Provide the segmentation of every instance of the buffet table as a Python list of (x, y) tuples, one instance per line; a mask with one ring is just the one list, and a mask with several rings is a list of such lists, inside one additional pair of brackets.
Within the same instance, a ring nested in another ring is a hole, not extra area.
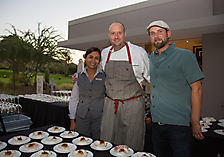
[[(204, 133), (205, 139), (201, 141), (195, 140), (194, 143), (193, 153), (192, 157), (217, 157), (217, 154), (224, 154), (224, 136), (214, 133), (215, 128), (216, 129), (224, 129), (216, 124), (218, 123), (214, 123), (211, 127), (208, 132)], [(49, 126), (45, 126), (25, 131), (15, 132), (17, 133), (12, 133), (2, 136), (0, 136), (0, 141), (2, 141), (8, 143), (8, 140), (15, 136), (23, 135), (25, 136), (29, 136), (29, 134), (34, 132), (35, 131), (42, 131), (40, 130), (47, 132), (47, 129), (55, 125), (47, 125)], [(77, 149), (85, 149), (90, 151), (97, 157), (110, 157), (112, 156), (109, 151), (110, 150), (104, 151), (100, 151), (94, 150), (88, 145), (86, 146), (77, 146)], [(144, 151), (147, 152), (153, 153), (152, 149), (151, 140), (151, 135), (147, 134), (150, 132), (147, 132), (146, 137), (146, 146)], [(19, 150), (19, 146), (17, 146), (8, 144), (6, 148), (3, 149), (6, 150), (12, 150), (10, 149)], [(43, 149), (41, 150), (53, 150), (54, 145), (44, 145)], [(73, 138), (69, 139), (65, 138), (64, 137), (62, 142), (67, 142), (72, 143)], [(57, 156), (61, 157), (65, 157), (69, 154), (65, 154), (57, 153)], [(59, 136), (60, 133), (49, 133), (49, 136)], [(33, 153), (22, 153), (23, 157), (29, 156)], [(33, 140), (33, 139), (29, 142), (33, 142), (35, 141), (41, 143), (40, 140)], [(150, 124), (148, 124), (146, 128), (150, 130)]]
[(31, 125), (31, 128), (35, 128), (40, 127), (47, 125), (54, 124), (64, 127), (67, 129), (69, 129), (70, 125), (70, 120), (68, 115), (69, 113), (68, 107), (68, 103), (57, 102), (51, 103), (43, 102), (35, 100), (33, 100), (25, 98), (21, 98), (20, 97), (19, 102), (22, 106), (22, 112), (26, 115), (30, 117), (33, 123), (33, 125)]
[[(25, 98), (20, 98), (20, 103), (22, 106), (22, 110), (26, 115), (30, 117), (33, 122), (33, 124), (30, 129), (32, 129), (44, 126), (53, 124), (64, 127), (68, 130), (69, 130), (70, 121), (68, 115), (69, 111), (68, 110), (68, 103), (50, 103), (33, 100)], [(224, 129), (223, 127), (216, 125), (219, 123), (214, 121), (208, 130), (209, 131), (203, 133), (205, 139), (201, 141), (195, 139), (194, 142), (193, 152), (192, 156), (195, 157), (201, 156), (206, 157), (217, 157), (217, 154), (224, 154), (224, 136), (214, 133), (214, 130), (219, 129)], [(153, 150), (151, 138), (152, 137), (151, 132), (151, 124), (146, 124), (146, 131), (145, 144), (144, 151), (153, 153)], [(101, 153), (107, 156), (111, 156), (109, 152), (109, 151)], [(100, 152), (93, 150), (94, 154), (98, 154)], [(45, 149), (49, 149), (52, 147), (47, 146), (43, 148)], [(26, 132), (22, 132), (23, 134), (27, 134), (33, 130)], [(90, 149), (87, 145), (86, 149)], [(46, 130), (46, 127), (41, 128)]]
[[(47, 132), (47, 129), (53, 126), (54, 125), (49, 125), (42, 127), (33, 129), (26, 131), (19, 132), (3, 136), (0, 137), (0, 140), (6, 143), (8, 143), (8, 140), (15, 136), (21, 136), (19, 135), (29, 136), (29, 134), (33, 132), (42, 130)], [(110, 157), (112, 156), (109, 151), (110, 150), (105, 151), (101, 151), (93, 150), (94, 149), (90, 148), (90, 145), (86, 145), (88, 146), (77, 146), (77, 149), (85, 149), (90, 151), (95, 155), (93, 156), (100, 157)], [(19, 146), (13, 145), (8, 144), (4, 149), (5, 150), (19, 150), (20, 144)], [(54, 145), (44, 145), (43, 149), (41, 150), (53, 150)], [(57, 156), (60, 157), (67, 157), (68, 155), (68, 153), (64, 154), (60, 153), (57, 153)], [(22, 153), (21, 156), (24, 157), (29, 157), (29, 156), (34, 153)], [(72, 139), (63, 138), (63, 141), (61, 142), (67, 142), (72, 143)], [(59, 136), (60, 133), (49, 133), (49, 136)], [(37, 141), (35, 142), (41, 143), (40, 140), (36, 140), (30, 139), (32, 140), (28, 143), (32, 142)]]
[(221, 129), (223, 129), (224, 131), (224, 127), (218, 125), (217, 126), (218, 122), (213, 122), (209, 129), (208, 128), (208, 132), (204, 132), (203, 134), (205, 138), (205, 139), (200, 141), (198, 140), (194, 140), (193, 157), (200, 157), (198, 156), (205, 157), (217, 157), (218, 154), (224, 154), (224, 135), (222, 135), (214, 133), (214, 130)]

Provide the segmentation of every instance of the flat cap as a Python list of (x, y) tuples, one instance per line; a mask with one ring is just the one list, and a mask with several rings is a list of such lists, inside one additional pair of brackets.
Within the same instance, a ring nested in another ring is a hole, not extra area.
[(170, 30), (170, 29), (167, 23), (161, 20), (156, 20), (158, 21), (154, 21), (150, 23), (146, 29), (148, 30), (149, 29), (153, 26), (158, 26), (162, 28), (164, 28), (168, 30)]

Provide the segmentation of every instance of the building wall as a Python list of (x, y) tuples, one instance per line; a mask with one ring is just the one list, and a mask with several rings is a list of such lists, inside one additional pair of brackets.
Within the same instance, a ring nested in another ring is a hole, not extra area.
[(223, 0), (213, 0), (213, 15), (219, 15), (224, 14), (224, 8), (223, 10), (224, 2)]
[(223, 47), (224, 43), (224, 32), (220, 33), (210, 34), (204, 34), (202, 37), (202, 46), (203, 56), (202, 58), (203, 62), (202, 67), (205, 78), (203, 81), (203, 96), (202, 117), (207, 116), (212, 116), (218, 119), (223, 118), (224, 118), (224, 60), (223, 62), (224, 56), (224, 51)]

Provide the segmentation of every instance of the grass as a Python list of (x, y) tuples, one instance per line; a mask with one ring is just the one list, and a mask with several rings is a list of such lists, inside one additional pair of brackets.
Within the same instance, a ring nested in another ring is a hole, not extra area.
[[(4, 81), (4, 85), (5, 84), (9, 83), (9, 78), (12, 74), (13, 72), (12, 71), (4, 70), (0, 70), (0, 78), (3, 83)], [(6, 76), (4, 79), (4, 74)]]
[[(49, 79), (49, 84), (51, 84), (52, 78), (54, 79), (53, 83), (56, 84), (58, 85), (56, 86), (63, 84), (72, 84), (72, 76), (67, 76), (61, 75), (56, 75), (50, 74)], [(3, 83), (4, 81), (4, 85), (5, 84), (9, 83), (9, 77), (13, 75), (12, 74), (13, 72), (8, 70), (4, 70), (0, 69), (0, 78)], [(37, 76), (43, 76), (43, 80), (45, 80), (45, 73), (38, 73)], [(35, 77), (32, 77), (32, 81), (34, 84), (34, 81)], [(59, 76), (62, 78), (60, 79), (59, 80)], [(4, 76), (4, 75), (6, 75), (5, 79)]]
[[(54, 79), (53, 82), (54, 83), (58, 85), (65, 84), (65, 83), (70, 84), (72, 84), (72, 76), (68, 76), (62, 75), (56, 75), (50, 74), (49, 79), (49, 84), (51, 84), (52, 78)], [(43, 80), (45, 80), (45, 73), (38, 73), (37, 76), (43, 76)], [(35, 77), (32, 77), (34, 83), (34, 81)], [(62, 78), (60, 79), (59, 80), (59, 76)]]

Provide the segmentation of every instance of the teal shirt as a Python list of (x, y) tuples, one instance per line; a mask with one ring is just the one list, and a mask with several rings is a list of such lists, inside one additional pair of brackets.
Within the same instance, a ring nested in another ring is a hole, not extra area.
[(204, 77), (199, 67), (197, 62), (196, 57), (191, 51), (184, 49), (177, 48), (175, 44), (171, 44), (166, 50), (162, 52), (159, 59), (157, 50), (153, 51), (149, 57), (150, 59), (150, 73), (151, 81), (150, 85), (151, 89), (151, 106), (152, 122), (159, 122), (167, 124), (178, 125), (189, 126), (191, 113), (191, 89), (189, 85), (195, 82), (204, 78)]

